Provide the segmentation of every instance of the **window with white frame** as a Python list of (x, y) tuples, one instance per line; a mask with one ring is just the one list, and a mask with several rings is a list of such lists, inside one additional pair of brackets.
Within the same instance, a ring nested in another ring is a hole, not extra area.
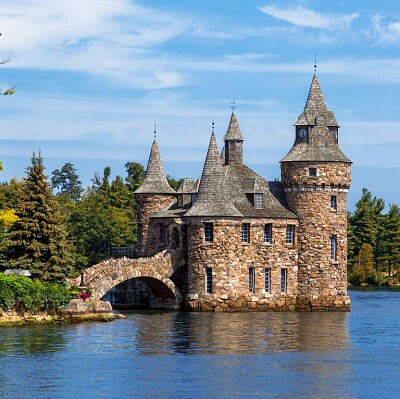
[(286, 293), (287, 289), (287, 270), (286, 268), (282, 268), (281, 271), (281, 293)]
[(254, 196), (254, 207), (257, 208), (263, 208), (263, 194), (261, 193), (255, 193)]
[(243, 223), (242, 226), (242, 243), (249, 243), (250, 241), (250, 224), (248, 223)]
[(255, 289), (255, 271), (254, 267), (249, 267), (249, 292), (254, 293)]
[(333, 260), (337, 260), (337, 236), (335, 235), (331, 235), (330, 238), (330, 259)]
[(265, 275), (265, 293), (270, 293), (271, 291), (271, 268), (267, 267), (264, 271)]
[(295, 227), (296, 226), (288, 224), (286, 228), (286, 244), (294, 244)]
[(213, 223), (211, 222), (205, 222), (204, 225), (204, 241), (207, 242), (213, 242)]
[(330, 203), (331, 209), (336, 210), (337, 208), (337, 197), (336, 195), (332, 195), (331, 198)]
[(271, 244), (272, 242), (272, 223), (267, 223), (269, 224), (265, 224), (264, 229), (264, 242), (267, 243)]
[(206, 293), (211, 294), (212, 292), (212, 267), (207, 267), (209, 266), (205, 267), (205, 283)]

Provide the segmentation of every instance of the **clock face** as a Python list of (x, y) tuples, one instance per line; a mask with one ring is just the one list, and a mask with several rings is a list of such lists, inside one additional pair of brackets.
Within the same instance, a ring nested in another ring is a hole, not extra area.
[(302, 140), (303, 139), (306, 137), (307, 133), (307, 129), (305, 128), (301, 128), (299, 131), (299, 136)]

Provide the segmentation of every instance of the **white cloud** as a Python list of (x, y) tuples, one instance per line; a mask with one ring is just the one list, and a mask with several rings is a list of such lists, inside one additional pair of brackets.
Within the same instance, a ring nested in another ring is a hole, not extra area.
[(265, 6), (260, 8), (262, 12), (275, 18), (281, 20), (283, 20), (299, 27), (306, 27), (331, 31), (339, 29), (349, 28), (353, 20), (359, 17), (359, 13), (354, 13), (345, 15), (339, 14), (323, 14), (300, 6), (288, 8), (279, 8), (275, 6)]

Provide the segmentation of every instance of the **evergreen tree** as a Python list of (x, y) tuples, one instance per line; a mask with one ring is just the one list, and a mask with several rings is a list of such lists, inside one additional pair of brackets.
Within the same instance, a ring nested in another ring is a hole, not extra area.
[(387, 268), (389, 278), (392, 274), (392, 270), (397, 269), (397, 265), (400, 265), (400, 208), (396, 205), (390, 205), (389, 211), (386, 215), (385, 219), (383, 237), (383, 243), (384, 255), (387, 262)]
[(27, 269), (31, 272), (32, 276), (43, 281), (62, 283), (67, 275), (72, 272), (72, 261), (69, 244), (67, 240), (67, 233), (62, 223), (62, 219), (57, 202), (52, 194), (50, 186), (44, 173), (43, 159), (40, 154), (36, 156), (34, 152), (32, 159), (31, 166), (27, 168), (27, 175), (23, 182), (21, 201), (15, 212), (19, 219), (11, 227), (2, 246), (10, 268)]

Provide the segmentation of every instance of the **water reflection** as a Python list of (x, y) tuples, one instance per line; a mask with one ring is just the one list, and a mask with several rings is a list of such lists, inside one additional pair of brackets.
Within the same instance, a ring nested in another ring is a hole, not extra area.
[(168, 352), (211, 354), (254, 354), (293, 351), (333, 351), (349, 349), (349, 342), (347, 324), (347, 313), (239, 313), (233, 314), (211, 313), (174, 313), (133, 313), (126, 315), (136, 324), (135, 339), (138, 349), (144, 354), (160, 354)]

